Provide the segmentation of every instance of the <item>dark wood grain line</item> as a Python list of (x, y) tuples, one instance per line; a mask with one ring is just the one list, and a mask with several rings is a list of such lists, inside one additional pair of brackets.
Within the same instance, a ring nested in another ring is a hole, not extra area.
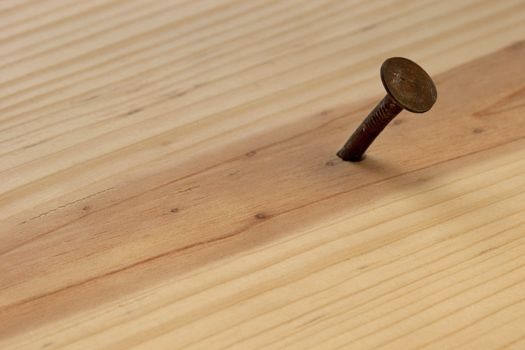
[(476, 319), (469, 322), (462, 326), (451, 331), (441, 335), (431, 340), (419, 345), (412, 350), (421, 349), (435, 342), (451, 336), (459, 333), (477, 324), (482, 321), (494, 316), (501, 312), (506, 311), (511, 308), (514, 308), (516, 305), (525, 301), (525, 298), (521, 298), (506, 305), (488, 313)]
[(128, 270), (141, 266), (164, 257), (185, 252), (195, 248), (227, 240), (241, 234), (258, 223), (254, 221), (253, 223), (247, 225), (243, 228), (219, 237), (215, 237), (208, 240), (196, 242), (176, 249), (170, 250), (154, 256), (149, 257), (143, 260), (138, 261), (134, 263), (108, 272), (94, 277), (83, 280), (52, 291), (24, 299), (18, 302), (0, 308), (0, 313), (6, 312), (6, 311), (38, 300), (44, 298), (90, 283), (116, 274)]
[[(218, 80), (236, 76), (237, 75), (242, 72), (244, 72), (254, 68), (268, 64), (273, 60), (284, 55), (283, 54), (273, 57), (273, 58), (245, 68), (240, 71), (237, 71), (213, 80), (207, 82), (209, 83), (218, 81)], [(304, 50), (318, 46), (326, 42), (340, 40), (352, 33), (346, 33), (334, 38), (330, 38), (326, 40), (321, 41), (312, 46), (306, 48), (302, 48), (299, 50)], [(189, 81), (193, 81), (201, 75), (207, 73), (206, 72), (200, 72), (196, 75), (185, 78), (181, 82)], [(142, 94), (142, 97), (150, 97), (157, 96), (159, 92), (165, 91), (164, 87), (159, 90), (155, 90), (151, 93), (147, 95)], [(108, 108), (110, 108), (120, 104), (120, 102), (113, 105), (106, 106), (103, 108), (89, 113), (102, 113)], [(178, 71), (171, 74), (172, 75), (163, 76), (162, 78), (163, 82), (172, 76), (176, 77)], [(156, 105), (160, 101), (154, 101), (144, 106), (149, 107)], [(98, 90), (107, 86), (102, 86), (92, 90), (86, 93), (91, 93), (99, 91)], [(228, 92), (235, 90), (242, 89), (251, 84), (251, 83), (244, 86), (240, 86), (235, 88)], [(314, 62), (319, 60), (317, 60), (300, 65), (293, 68), (292, 70)], [(192, 105), (195, 105), (203, 101), (198, 101), (189, 105), (181, 106), (186, 108)], [(341, 50), (330, 53), (330, 55), (336, 54), (340, 52), (349, 49), (347, 48), (343, 49), (345, 50)], [(176, 61), (166, 64), (169, 65), (176, 66)], [(218, 95), (214, 96), (207, 96), (204, 100), (219, 96)], [(145, 74), (158, 68), (159, 67), (155, 67), (144, 73)], [(131, 78), (126, 78), (116, 82), (122, 82), (127, 80)], [(356, 65), (366, 62), (366, 60), (362, 60), (364, 61), (357, 62)], [(212, 71), (216, 69), (216, 67), (212, 67), (207, 71)], [(29, 123), (35, 119), (23, 122), (23, 124)], [(0, 129), (2, 131), (9, 130), (12, 127), (6, 129)], [(171, 114), (175, 112), (179, 109), (170, 111)], [(237, 61), (233, 61), (228, 63), (234, 64)], [(291, 70), (287, 70), (283, 72), (285, 73), (291, 71)], [(251, 54), (256, 57), (258, 54)], [(72, 98), (80, 97), (78, 96), (73, 96)], [(20, 117), (18, 116), (14, 116), (11, 118)], [(16, 125), (11, 127), (19, 126), (19, 124)], [(157, 82), (161, 80), (157, 80), (153, 82)], [(398, 16), (393, 16), (392, 19), (396, 17)], [(298, 50), (291, 51), (292, 53)], [(68, 87), (60, 89), (63, 90)], [(293, 39), (289, 42), (292, 43)], [(319, 59), (324, 59), (325, 55), (324, 57)], [(210, 60), (214, 60), (211, 57)], [(27, 111), (23, 114), (28, 113)], [(79, 84), (76, 83), (72, 85)], [(45, 108), (45, 106), (40, 108)], [(158, 117), (155, 116), (151, 118)], [(282, 44), (277, 45), (281, 46)], [(286, 53), (290, 54), (290, 52)], [(114, 84), (114, 82), (111, 83)]]
[[(462, 251), (462, 249), (456, 249), (429, 262), (416, 266), (412, 269), (393, 275), (372, 285), (344, 295), (340, 299), (328, 302), (314, 309), (304, 312), (297, 316), (256, 333), (252, 334), (225, 347), (232, 346), (245, 340), (265, 333), (273, 330), (281, 326), (299, 319), (310, 313), (316, 312), (339, 301), (344, 298), (348, 298), (368, 291), (390, 281), (408, 274), (414, 270), (429, 266), (440, 260), (451, 256)], [(339, 283), (295, 300), (291, 303), (299, 302), (308, 297), (321, 293), (350, 281), (371, 271), (376, 270), (431, 248), (433, 246), (429, 246), (387, 261), (382, 264), (378, 265), (372, 269), (359, 273), (349, 278), (344, 279)], [(341, 310), (337, 313), (322, 318), (323, 321), (329, 320), (363, 306), (372, 303), (375, 299), (387, 296), (397, 290), (387, 291), (369, 301), (353, 307)], [(404, 285), (404, 287), (410, 286), (429, 278), (430, 277), (450, 270), (456, 267), (456, 265), (452, 265), (418, 278)], [(515, 227), (522, 226), (524, 222), (496, 233), (484, 239), (474, 242), (477, 244), (488, 240)], [(286, 338), (300, 333), (313, 325), (304, 325), (298, 330), (289, 334)], [(517, 238), (494, 248), (499, 249), (517, 241), (521, 240), (521, 238)], [(505, 251), (478, 261), (480, 263), (491, 259), (497, 256), (508, 253)], [(481, 254), (462, 261), (462, 264), (478, 259)], [(382, 306), (397, 298), (394, 296), (378, 306)], [(454, 272), (454, 274), (467, 270), (470, 266), (464, 268)], [(501, 220), (500, 218), (485, 224), (489, 224)], [(436, 243), (442, 243), (450, 238), (446, 238)], [(268, 312), (273, 312), (282, 308), (275, 308)], [(460, 235), (470, 234), (473, 231), (468, 231)], [(267, 312), (255, 316), (256, 317), (261, 316), (267, 313)], [(409, 292), (417, 290), (417, 287), (410, 290)], [(383, 248), (388, 245), (384, 245), (376, 249)], [(327, 268), (335, 265), (335, 264), (327, 266)], [(275, 343), (266, 344), (269, 346)], [(480, 225), (476, 229), (485, 225)], [(516, 215), (513, 213), (508, 216)], [(518, 246), (523, 246), (523, 243)], [(290, 304), (286, 304), (284, 307)]]
[(525, 317), (525, 314), (521, 314), (516, 317), (514, 317), (493, 327), (489, 330), (488, 331), (484, 331), (480, 334), (478, 334), (475, 336), (468, 338), (467, 340), (460, 343), (453, 347), (453, 349), (457, 349), (462, 348), (466, 345), (480, 339), (481, 338), (486, 335), (497, 331), (504, 327), (514, 323), (518, 320), (519, 320)]
[[(400, 322), (411, 318), (422, 312), (427, 311), (439, 303), (460, 295), (468, 291), (494, 281), (502, 277), (513, 273), (525, 267), (525, 264), (518, 266), (495, 277), (472, 286), (455, 293), (442, 299), (438, 302), (427, 307), (420, 309), (384, 326), (381, 327), (373, 332), (368, 333), (362, 336), (355, 338), (350, 342), (344, 344), (341, 348), (342, 348), (365, 338), (373, 334), (387, 329)], [(470, 302), (439, 318), (421, 325), (416, 328), (404, 333), (376, 346), (380, 347), (409, 335), (421, 329), (437, 322), (459, 312), (480, 302), (488, 299), (508, 289), (524, 283), (525, 280), (520, 280), (513, 283), (483, 297)]]
[(500, 350), (507, 349), (516, 344), (524, 340), (525, 340), (525, 335), (524, 335), (510, 342), (505, 344), (498, 349)]

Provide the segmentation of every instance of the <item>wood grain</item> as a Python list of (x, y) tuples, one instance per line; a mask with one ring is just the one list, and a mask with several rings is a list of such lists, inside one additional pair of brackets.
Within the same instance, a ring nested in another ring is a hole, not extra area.
[[(0, 348), (5, 349), (226, 349), (344, 348), (361, 349), (522, 349), (525, 345), (525, 68), (525, 3), (521, 1), (341, 1), (271, 0), (229, 1), (21, 1), (0, 1)], [(372, 147), (366, 161), (356, 164), (341, 162), (334, 154), (383, 93), (377, 71), (384, 58), (399, 55), (414, 59), (429, 71), (438, 85), (438, 104), (423, 116), (403, 112)]]

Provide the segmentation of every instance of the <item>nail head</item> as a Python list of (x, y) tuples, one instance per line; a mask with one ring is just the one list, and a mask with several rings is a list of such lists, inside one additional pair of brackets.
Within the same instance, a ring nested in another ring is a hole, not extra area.
[(437, 98), (437, 90), (430, 76), (418, 65), (414, 62), (408, 59), (400, 57), (393, 57), (388, 59), (382, 64), (380, 72), (383, 84), (387, 92), (402, 108), (415, 113), (423, 113), (431, 109)]

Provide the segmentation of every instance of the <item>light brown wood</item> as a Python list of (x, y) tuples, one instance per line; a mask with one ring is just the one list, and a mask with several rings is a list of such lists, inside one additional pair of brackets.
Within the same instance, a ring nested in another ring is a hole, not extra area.
[[(0, 1), (0, 349), (244, 349), (337, 348), (366, 349), (521, 349), (525, 347), (525, 24), (524, 1), (349, 1), (263, 0), (241, 1), (108, 1)], [(424, 116), (403, 112), (373, 145), (365, 162), (353, 164), (340, 161), (334, 154), (383, 93), (378, 73), (382, 60), (399, 54), (419, 62), (435, 79), (438, 89), (438, 104)]]

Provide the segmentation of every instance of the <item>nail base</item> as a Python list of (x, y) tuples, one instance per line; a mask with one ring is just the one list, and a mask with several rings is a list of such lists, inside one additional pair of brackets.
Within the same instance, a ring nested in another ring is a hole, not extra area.
[(359, 162), (365, 159), (365, 155), (348, 155), (343, 148), (337, 154), (337, 156), (341, 158), (344, 161), (355, 162)]

